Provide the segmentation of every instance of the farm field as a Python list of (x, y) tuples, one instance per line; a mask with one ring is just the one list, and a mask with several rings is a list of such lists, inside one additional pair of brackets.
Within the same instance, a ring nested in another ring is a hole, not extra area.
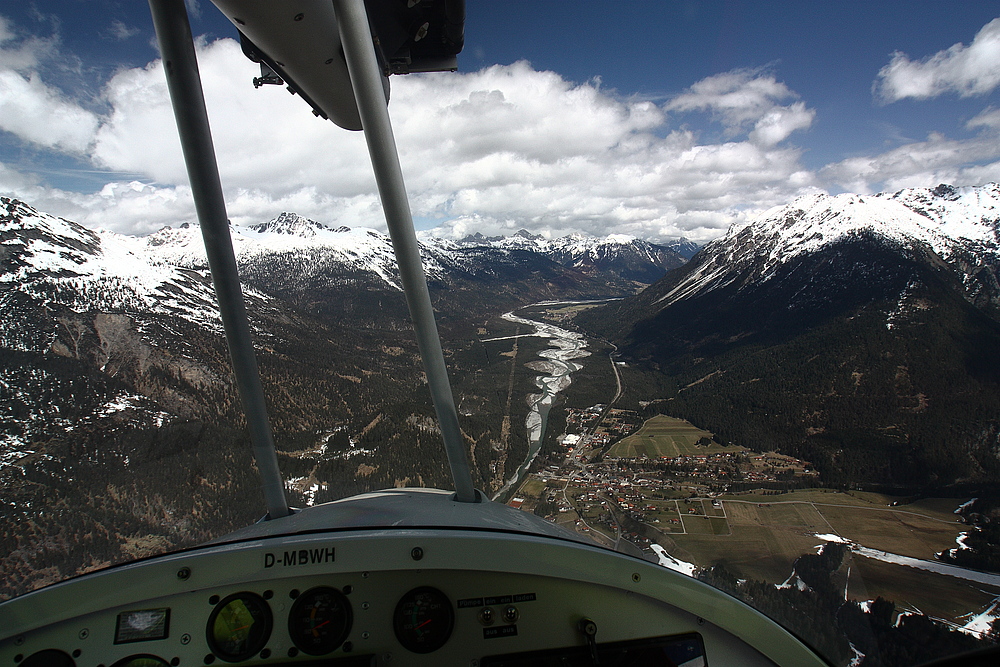
[[(718, 512), (706, 498), (678, 504), (682, 508), (695, 507), (696, 515), (681, 511), (685, 532), (665, 530), (660, 543), (674, 556), (703, 567), (722, 564), (738, 576), (780, 584), (789, 578), (794, 560), (802, 554), (813, 553), (824, 541), (816, 535), (836, 535), (865, 547), (933, 562), (935, 553), (956, 545), (955, 538), (966, 528), (953, 513), (961, 499), (926, 499), (910, 504), (892, 505), (901, 499), (875, 494), (842, 493), (830, 490), (815, 489), (772, 495), (723, 496), (720, 501), (725, 518), (715, 516)], [(896, 601), (901, 609), (917, 609), (935, 616), (955, 620), (959, 614), (988, 605), (1000, 592), (999, 588), (849, 553), (838, 575), (842, 586), (846, 586), (850, 597), (863, 600), (880, 596)]]
[[(687, 456), (721, 453), (734, 453), (746, 451), (743, 447), (721, 445), (713, 440), (714, 434), (698, 428), (686, 421), (681, 419), (660, 415), (648, 420), (637, 433), (625, 438), (611, 447), (606, 456), (610, 458), (629, 458), (642, 457), (653, 458)], [(697, 445), (704, 439), (710, 440), (710, 444)]]
[(900, 610), (919, 610), (934, 617), (955, 620), (972, 609), (982, 609), (991, 603), (1000, 590), (947, 576), (883, 562), (850, 554), (847, 564), (851, 566), (848, 588), (850, 597), (861, 600), (872, 600), (879, 596), (893, 600)]
[[(961, 625), (964, 613), (987, 608), (1000, 594), (1000, 576), (995, 583), (977, 583), (962, 578), (880, 560), (876, 552), (855, 551), (860, 547), (933, 563), (936, 553), (956, 546), (956, 538), (968, 528), (953, 512), (965, 499), (926, 498), (915, 502), (882, 494), (815, 488), (785, 492), (765, 491), (706, 497), (664, 498), (663, 489), (634, 487), (631, 492), (640, 494), (626, 501), (634, 520), (645, 525), (644, 536), (659, 543), (671, 556), (703, 568), (722, 564), (737, 577), (782, 584), (790, 579), (796, 558), (814, 552), (829, 539), (848, 541), (853, 544), (833, 582), (855, 600), (871, 600), (879, 596), (896, 602), (899, 611), (919, 611)], [(619, 528), (612, 514), (621, 515), (622, 510), (609, 511), (614, 497), (586, 483), (546, 482), (531, 478), (520, 488), (528, 511), (534, 496), (548, 496), (565, 507), (550, 517), (558, 523), (587, 535), (606, 546), (613, 546)]]

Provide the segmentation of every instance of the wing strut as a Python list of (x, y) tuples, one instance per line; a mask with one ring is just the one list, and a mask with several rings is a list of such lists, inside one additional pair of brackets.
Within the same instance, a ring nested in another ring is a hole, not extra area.
[(467, 456), (422, 265), (382, 84), (382, 75), (377, 62), (368, 18), (363, 0), (333, 0), (341, 40), (381, 199), (401, 278), (440, 427), (456, 490), (455, 499), (462, 502), (478, 502), (479, 495), (474, 488)]
[(230, 233), (228, 220), (188, 17), (183, 0), (149, 0), (175, 118), (228, 344), (238, 389), (246, 415), (255, 458), (260, 473), (269, 520), (290, 515), (274, 447), (273, 436), (268, 417)]

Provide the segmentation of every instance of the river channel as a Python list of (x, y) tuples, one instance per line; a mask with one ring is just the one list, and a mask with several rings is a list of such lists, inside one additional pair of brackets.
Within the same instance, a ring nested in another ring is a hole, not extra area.
[[(488, 340), (531, 336), (549, 339), (550, 346), (539, 353), (538, 359), (525, 364), (528, 368), (539, 373), (534, 382), (541, 392), (528, 396), (529, 410), (525, 425), (528, 432), (529, 450), (525, 459), (513, 475), (492, 498), (497, 499), (517, 488), (539, 451), (545, 432), (548, 414), (557, 394), (570, 386), (572, 373), (581, 369), (583, 365), (574, 361), (589, 356), (590, 352), (586, 350), (587, 341), (581, 334), (563, 329), (549, 323), (530, 320), (508, 312), (502, 316), (505, 320), (533, 327), (533, 332), (516, 336), (493, 338)], [(581, 302), (542, 302), (532, 306), (557, 305), (568, 305)]]

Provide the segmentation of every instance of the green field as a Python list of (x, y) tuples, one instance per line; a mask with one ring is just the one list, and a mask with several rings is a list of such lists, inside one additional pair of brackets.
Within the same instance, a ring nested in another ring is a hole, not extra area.
[[(958, 522), (954, 510), (964, 499), (923, 499), (909, 504), (906, 499), (873, 493), (836, 491), (829, 489), (808, 489), (778, 494), (746, 493), (707, 498), (669, 500), (647, 497), (643, 502), (644, 523), (653, 529), (650, 533), (671, 555), (704, 568), (721, 563), (737, 576), (780, 584), (790, 576), (794, 560), (803, 554), (814, 553), (823, 540), (816, 535), (834, 534), (862, 546), (932, 562), (935, 553), (954, 546), (957, 535), (969, 527)], [(846, 589), (852, 599), (869, 600), (879, 596), (895, 601), (899, 609), (917, 609), (936, 617), (959, 622), (961, 614), (984, 609), (1000, 592), (1000, 588), (879, 561), (850, 551), (835, 576), (835, 585)], [(571, 530), (576, 528), (606, 546), (613, 545), (616, 530), (608, 509), (597, 500), (579, 501), (578, 497), (589, 489), (574, 484), (565, 490), (576, 511), (561, 512), (554, 518)], [(655, 437), (665, 437), (664, 431), (685, 431), (699, 439), (705, 432), (675, 420), (657, 425), (663, 430)], [(545, 496), (546, 483), (531, 478), (518, 492), (526, 498)], [(587, 532), (575, 524), (581, 518), (591, 530)]]
[(652, 525), (660, 531), (666, 533), (679, 533), (683, 532), (683, 526), (676, 501), (651, 501), (648, 503), (656, 509), (646, 512), (646, 522)]
[[(712, 507), (710, 499), (692, 499), (690, 503), (678, 502), (684, 532), (658, 524), (662, 536), (658, 541), (674, 556), (704, 567), (722, 563), (738, 576), (781, 584), (790, 575), (793, 561), (802, 554), (811, 553), (823, 542), (816, 534), (835, 534), (864, 546), (924, 560), (933, 560), (936, 552), (955, 546), (955, 537), (968, 527), (957, 522), (953, 511), (962, 499), (925, 499), (909, 504), (892, 505), (901, 499), (869, 493), (842, 493), (829, 490), (813, 489), (774, 495), (738, 495), (722, 497), (721, 508)], [(838, 576), (852, 598), (866, 600), (880, 595), (904, 607), (911, 606), (941, 618), (955, 619), (958, 615), (988, 605), (1000, 589), (876, 560), (855, 554), (849, 554)], [(663, 506), (656, 516), (668, 516), (669, 503)]]
[[(741, 447), (720, 445), (713, 440), (714, 434), (698, 428), (685, 420), (659, 415), (646, 421), (637, 433), (625, 438), (611, 447), (605, 456), (621, 458), (631, 458), (642, 457), (653, 458), (700, 455), (705, 454), (746, 451)], [(695, 444), (704, 438), (712, 440), (711, 444), (705, 445)]]
[(546, 486), (544, 482), (532, 477), (528, 477), (522, 484), (515, 495), (520, 495), (525, 498), (536, 498), (540, 497)]

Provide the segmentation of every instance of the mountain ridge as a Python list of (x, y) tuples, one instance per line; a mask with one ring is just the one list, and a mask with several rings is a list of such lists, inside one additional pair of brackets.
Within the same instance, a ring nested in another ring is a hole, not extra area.
[[(129, 237), (105, 230), (92, 230), (8, 198), (0, 198), (0, 416), (0, 472), (24, 456), (34, 456), (39, 442), (74, 438), (65, 420), (93, 413), (95, 427), (146, 429), (156, 423), (214, 422), (237, 428), (241, 418), (231, 382), (219, 316), (198, 225), (187, 223), (143, 237)], [(332, 228), (289, 212), (253, 227), (231, 228), (248, 311), (266, 384), (283, 397), (271, 417), (282, 442), (301, 442), (316, 437), (314, 431), (341, 427), (362, 430), (386, 406), (420, 415), (424, 410), (419, 363), (389, 237), (372, 229)], [(451, 248), (428, 243), (421, 246), (441, 331), (457, 368), (464, 363), (454, 355), (475, 359), (476, 331), (488, 319), (517, 306), (550, 298), (620, 295), (636, 291), (636, 283), (607, 272), (608, 280), (559, 264), (540, 252), (482, 244)], [(44, 369), (36, 379), (19, 372), (24, 367)], [(491, 455), (481, 455), (483, 475), (489, 477)], [(488, 427), (476, 437), (490, 439)], [(499, 479), (505, 472), (502, 465), (494, 470)]]
[(848, 236), (870, 233), (888, 242), (904, 245), (924, 244), (946, 262), (963, 254), (972, 258), (971, 266), (988, 268), (992, 274), (1000, 261), (998, 246), (1000, 238), (1000, 185), (991, 183), (983, 186), (959, 188), (942, 184), (934, 188), (915, 188), (870, 196), (846, 194), (832, 196), (818, 194), (801, 197), (789, 204), (772, 208), (751, 220), (734, 226), (723, 236), (705, 245), (703, 252), (714, 260), (692, 264), (688, 278), (678, 283), (659, 297), (664, 307), (677, 300), (693, 296), (703, 289), (715, 289), (722, 275), (732, 276), (744, 266), (755, 265), (755, 279), (765, 280), (775, 267), (803, 253), (808, 253)]
[(1000, 187), (992, 185), (968, 188), (945, 186), (880, 195), (813, 195), (766, 212), (705, 246), (691, 261), (637, 295), (578, 316), (577, 325), (613, 340), (631, 365), (657, 369), (654, 381), (662, 398), (655, 408), (690, 420), (739, 444), (762, 448), (774, 446), (816, 463), (827, 483), (938, 487), (961, 482), (1000, 482), (1000, 320), (997, 316), (997, 230), (1000, 225)]

